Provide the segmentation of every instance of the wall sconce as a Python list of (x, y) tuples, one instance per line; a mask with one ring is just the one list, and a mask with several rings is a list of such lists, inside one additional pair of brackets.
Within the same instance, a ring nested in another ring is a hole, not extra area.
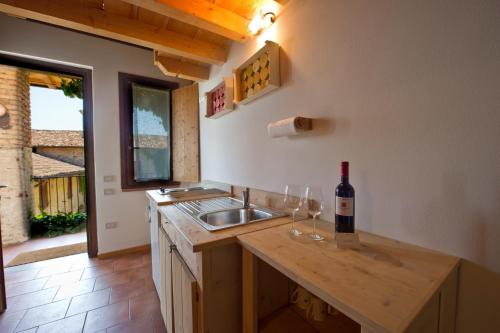
[(255, 16), (253, 20), (249, 23), (248, 28), (251, 33), (255, 35), (262, 31), (266, 29), (274, 23), (276, 19), (276, 17), (275, 13), (271, 12), (267, 12), (263, 13), (262, 12)]
[(7, 108), (2, 104), (0, 104), (0, 118), (6, 115), (7, 113)]

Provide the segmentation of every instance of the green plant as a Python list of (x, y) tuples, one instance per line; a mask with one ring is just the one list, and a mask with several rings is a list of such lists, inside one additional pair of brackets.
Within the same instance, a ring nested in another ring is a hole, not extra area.
[(76, 98), (83, 99), (83, 80), (81, 79), (70, 79), (68, 80), (61, 78), (61, 88), (65, 96), (72, 98)]
[(43, 211), (41, 214), (30, 217), (31, 231), (31, 236), (44, 235), (50, 237), (54, 237), (66, 233), (75, 233), (84, 229), (87, 222), (87, 214), (78, 212), (64, 213), (59, 213), (50, 215)]

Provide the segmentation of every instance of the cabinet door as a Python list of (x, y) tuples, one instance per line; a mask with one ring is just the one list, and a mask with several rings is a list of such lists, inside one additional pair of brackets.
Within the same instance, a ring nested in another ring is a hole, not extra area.
[(173, 297), (173, 303), (175, 332), (178, 333), (193, 333), (197, 332), (198, 322), (198, 297), (197, 284), (196, 280), (189, 270), (189, 269), (177, 250), (172, 251), (172, 275)]
[(163, 302), (161, 305), (162, 315), (164, 319), (167, 330), (167, 332), (171, 332), (174, 333), (173, 303), (172, 286), (172, 248), (173, 244), (163, 228), (161, 228), (161, 237), (163, 241), (165, 249), (163, 252), (162, 265), (162, 283), (163, 289), (162, 294)]
[[(2, 248), (1, 227), (0, 228), (0, 313), (4, 312), (6, 309), (6, 298), (5, 285), (4, 270), (3, 259)], [(6, 187), (5, 185), (0, 185), (0, 189)]]

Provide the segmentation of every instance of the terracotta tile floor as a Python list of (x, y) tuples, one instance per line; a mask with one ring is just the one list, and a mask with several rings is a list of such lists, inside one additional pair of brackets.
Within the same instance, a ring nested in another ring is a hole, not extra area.
[(7, 300), (8, 310), (0, 316), (0, 333), (24, 332), (35, 333), (90, 333), (119, 332), (166, 333), (161, 317), (159, 301), (151, 277), (151, 259), (149, 254), (132, 254), (105, 260), (89, 259), (86, 253), (7, 268), (5, 270)]
[(87, 240), (87, 235), (85, 230), (74, 234), (68, 234), (50, 238), (48, 237), (33, 238), (25, 242), (19, 244), (4, 246), (3, 249), (3, 260), (5, 266), (14, 258), (19, 254), (25, 252), (55, 247), (74, 244), (88, 241)]

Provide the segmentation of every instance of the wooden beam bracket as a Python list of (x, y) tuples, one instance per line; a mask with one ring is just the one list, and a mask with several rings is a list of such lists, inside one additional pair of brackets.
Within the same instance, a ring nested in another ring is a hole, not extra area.
[(154, 65), (158, 67), (165, 75), (177, 77), (194, 81), (208, 80), (210, 72), (210, 67), (196, 64), (175, 59), (162, 55), (158, 51), (154, 51)]

